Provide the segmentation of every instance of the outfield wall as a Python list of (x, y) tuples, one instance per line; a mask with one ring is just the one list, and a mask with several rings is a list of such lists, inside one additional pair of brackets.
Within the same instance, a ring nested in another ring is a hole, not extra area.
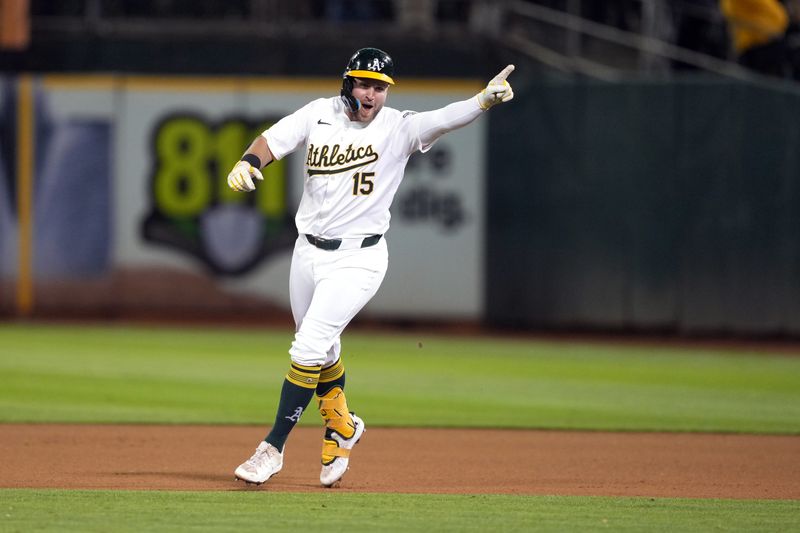
[[(392, 210), (389, 272), (383, 286), (362, 316), (382, 319), (482, 321), (490, 325), (545, 329), (588, 329), (796, 335), (800, 332), (800, 175), (800, 97), (792, 88), (696, 78), (667, 82), (600, 83), (573, 79), (543, 79), (523, 70), (515, 73), (515, 100), (440, 141), (431, 153), (413, 158)], [(125, 315), (132, 312), (200, 313), (223, 318), (274, 312), (288, 317), (288, 261), (295, 234), (292, 217), (298, 201), (302, 154), (269, 167), (266, 181), (256, 194), (237, 195), (224, 186), (227, 172), (254, 134), (309, 100), (337, 93), (336, 80), (305, 79), (39, 75), (2, 78), (0, 153), (0, 313)], [(389, 105), (402, 109), (429, 110), (478, 91), (479, 81), (416, 80), (393, 87)], [(27, 130), (33, 142), (18, 142)]]
[(614, 84), (585, 81), (534, 81), (519, 90), (513, 105), (493, 111), (490, 132), (489, 166), (500, 179), (489, 180), (487, 222), (487, 317), (492, 324), (529, 327), (661, 330), (693, 333), (800, 334), (800, 92), (787, 86), (756, 85), (700, 78), (681, 81)]

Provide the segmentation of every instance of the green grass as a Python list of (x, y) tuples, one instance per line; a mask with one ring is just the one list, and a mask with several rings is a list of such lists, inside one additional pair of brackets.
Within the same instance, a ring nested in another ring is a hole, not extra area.
[(7, 532), (50, 531), (241, 531), (254, 530), (277, 531), (487, 531), (646, 531), (650, 532), (733, 531), (751, 532), (797, 531), (800, 518), (799, 502), (774, 500), (710, 500), (583, 497), (472, 495), (419, 495), (397, 494), (231, 492), (143, 492), (20, 490), (0, 490), (0, 530)]
[[(762, 351), (749, 352), (666, 347), (452, 337), (427, 334), (383, 335), (349, 332), (344, 339), (349, 402), (376, 426), (440, 426), (800, 433), (800, 358)], [(622, 498), (541, 496), (362, 494), (344, 492), (276, 493), (269, 490), (225, 492), (73, 491), (0, 489), (0, 531), (237, 531), (259, 529), (274, 531), (342, 530), (349, 531), (714, 531), (800, 531), (800, 504), (796, 501)], [(291, 331), (0, 324), (0, 422), (270, 423), (287, 363)]]
[[(381, 335), (351, 332), (343, 337), (349, 402), (376, 426), (439, 426), (790, 433), (800, 433), (800, 358), (761, 351), (748, 352), (685, 348), (438, 336), (429, 334)], [(0, 422), (270, 423), (288, 362), (290, 331), (4, 324), (0, 326)], [(316, 418), (300, 422), (317, 424)]]

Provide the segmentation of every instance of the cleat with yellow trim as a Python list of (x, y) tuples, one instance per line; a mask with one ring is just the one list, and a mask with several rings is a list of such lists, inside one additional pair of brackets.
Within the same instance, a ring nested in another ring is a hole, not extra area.
[(235, 469), (235, 475), (236, 479), (259, 485), (265, 482), (281, 470), (283, 463), (283, 453), (279, 451), (273, 446), (265, 441), (262, 441), (258, 446), (254, 454), (245, 462)]
[(323, 440), (322, 457), (322, 467), (320, 475), (320, 482), (325, 487), (338, 487), (341, 479), (348, 469), (350, 452), (359, 441), (365, 431), (365, 425), (362, 419), (351, 412), (350, 416), (353, 422), (354, 430), (350, 438), (345, 438), (335, 430), (328, 428)]

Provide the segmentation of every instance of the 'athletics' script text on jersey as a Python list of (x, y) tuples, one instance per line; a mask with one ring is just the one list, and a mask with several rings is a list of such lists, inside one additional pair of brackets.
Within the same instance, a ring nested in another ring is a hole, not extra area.
[(364, 147), (354, 147), (350, 145), (345, 148), (338, 144), (326, 145), (319, 147), (309, 144), (306, 163), (307, 173), (310, 177), (317, 174), (332, 174), (351, 170), (375, 162), (379, 157), (371, 145)]

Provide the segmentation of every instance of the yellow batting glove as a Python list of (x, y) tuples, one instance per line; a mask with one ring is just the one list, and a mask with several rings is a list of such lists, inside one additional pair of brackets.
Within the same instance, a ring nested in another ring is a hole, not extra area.
[(514, 94), (512, 88), (506, 79), (510, 73), (514, 71), (515, 67), (512, 63), (506, 67), (490, 81), (485, 89), (476, 96), (479, 104), (482, 109), (486, 110), (495, 105), (502, 102), (507, 102), (513, 99)]
[(263, 181), (263, 177), (259, 169), (256, 168), (246, 161), (238, 161), (229, 174), (227, 180), (229, 187), (237, 191), (243, 192), (256, 190), (253, 178)]

